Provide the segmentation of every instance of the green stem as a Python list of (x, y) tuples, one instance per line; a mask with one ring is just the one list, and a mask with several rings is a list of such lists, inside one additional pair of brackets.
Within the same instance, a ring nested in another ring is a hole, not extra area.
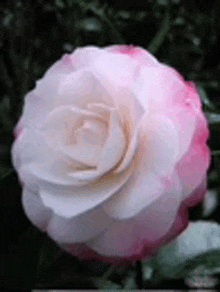
[(138, 289), (143, 289), (143, 276), (142, 267), (142, 263), (139, 259), (136, 263), (136, 273), (137, 271), (136, 278), (136, 282)]
[(163, 20), (161, 26), (159, 30), (156, 34), (154, 38), (151, 42), (149, 46), (148, 47), (148, 51), (152, 53), (153, 54), (155, 54), (158, 50), (164, 41), (169, 31), (171, 26), (170, 11), (170, 0), (167, 5), (167, 9)]

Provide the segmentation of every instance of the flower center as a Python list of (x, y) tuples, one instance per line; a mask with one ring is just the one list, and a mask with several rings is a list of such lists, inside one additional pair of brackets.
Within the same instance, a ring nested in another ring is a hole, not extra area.
[(103, 145), (106, 139), (107, 135), (107, 131), (106, 127), (102, 122), (95, 120), (87, 120), (83, 122), (82, 126), (77, 129), (74, 133), (77, 141), (77, 144), (86, 144), (84, 143), (95, 145)]

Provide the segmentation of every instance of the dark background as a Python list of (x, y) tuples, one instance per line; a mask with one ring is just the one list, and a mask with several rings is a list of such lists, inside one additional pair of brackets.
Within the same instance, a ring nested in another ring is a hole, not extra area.
[[(220, 78), (220, 1), (195, 0), (160, 0), (156, 1), (144, 0), (131, 1), (127, 0), (114, 0), (110, 1), (98, 0), (79, 1), (69, 0), (51, 0), (17, 1), (1, 1), (0, 8), (0, 172), (1, 256), (1, 266), (0, 283), (2, 289), (21, 290), (29, 290), (33, 288), (40, 288), (99, 289), (97, 282), (109, 268), (108, 264), (97, 262), (82, 262), (61, 251), (53, 242), (31, 224), (24, 214), (21, 204), (21, 188), (11, 164), (10, 150), (13, 139), (13, 129), (21, 113), (24, 95), (35, 86), (35, 81), (40, 78), (47, 69), (65, 53), (69, 53), (79, 46), (91, 45), (104, 46), (114, 44), (131, 44), (141, 46), (154, 54), (159, 60), (176, 68), (186, 79), (195, 81), (199, 88), (203, 104), (203, 109), (208, 117), (211, 134), (209, 144), (212, 150), (212, 163), (209, 172), (209, 190), (216, 190), (219, 195), (220, 141)], [(155, 287), (153, 283), (144, 283), (144, 288), (175, 289), (189, 288), (182, 279), (173, 281), (166, 279)], [(122, 287), (127, 275), (135, 267), (122, 267), (109, 277), (112, 282)], [(190, 220), (195, 221), (202, 218), (202, 204), (189, 210)], [(204, 219), (220, 223), (219, 210), (220, 212), (218, 196), (218, 205), (214, 212)]]

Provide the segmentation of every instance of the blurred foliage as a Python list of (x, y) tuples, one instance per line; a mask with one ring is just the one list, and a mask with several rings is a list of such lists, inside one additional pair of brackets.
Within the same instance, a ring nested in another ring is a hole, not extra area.
[[(89, 288), (93, 289), (103, 287), (109, 289), (119, 289), (125, 287), (129, 289), (135, 289), (133, 266), (116, 268), (108, 274), (109, 265), (101, 263), (82, 262), (61, 253), (54, 243), (50, 241), (45, 234), (41, 234), (27, 219), (22, 209), (20, 201), (21, 190), (11, 164), (10, 151), (13, 140), (13, 129), (21, 113), (25, 94), (35, 86), (35, 82), (40, 78), (49, 67), (65, 53), (69, 53), (79, 46), (91, 45), (104, 46), (115, 44), (131, 44), (141, 46), (152, 52), (159, 60), (176, 68), (186, 79), (195, 81), (197, 85), (209, 123), (211, 134), (209, 144), (212, 150), (212, 164), (209, 171), (209, 189), (214, 190), (219, 195), (220, 149), (220, 69), (220, 56), (219, 52), (220, 40), (220, 1), (192, 0), (110, 0), (36, 0), (24, 1), (3, 0), (0, 5), (0, 187), (2, 198), (0, 207), (3, 214), (3, 231), (5, 240), (2, 248), (4, 265), (9, 264), (9, 269), (4, 268), (1, 277), (3, 286), (20, 286), (26, 289), (31, 287), (48, 288), (55, 286), (61, 288), (67, 287), (80, 289)], [(172, 288), (180, 289), (186, 287), (183, 279), (176, 281), (167, 280), (159, 283), (157, 288)], [(191, 220), (198, 220), (202, 215), (202, 205), (190, 210), (189, 215)], [(220, 216), (219, 197), (217, 195), (218, 206), (212, 214), (205, 220), (214, 220), (220, 223)], [(145, 286), (152, 286), (146, 277)], [(20, 264), (23, 260), (25, 268)], [(53, 254), (60, 255), (54, 258)]]

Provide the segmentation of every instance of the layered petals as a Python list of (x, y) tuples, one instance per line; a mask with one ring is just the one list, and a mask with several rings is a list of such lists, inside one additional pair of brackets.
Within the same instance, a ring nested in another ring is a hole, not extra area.
[(166, 189), (166, 185), (164, 183), (164, 179), (168, 176), (172, 175), (178, 155), (179, 143), (177, 130), (170, 120), (165, 117), (153, 115), (150, 119), (147, 114), (142, 120), (139, 130), (140, 136), (138, 148), (135, 156), (132, 162), (136, 171), (133, 174), (126, 185), (120, 190), (120, 194), (115, 194), (108, 203), (104, 207), (106, 212), (117, 218), (124, 219), (135, 216), (137, 214), (144, 208), (163, 195)]
[(146, 50), (138, 47), (113, 45), (103, 48), (92, 46), (77, 49), (71, 54), (65, 55), (47, 70), (41, 79), (36, 83), (36, 87), (25, 96), (23, 112), (14, 131), (15, 139), (12, 149), (12, 161), (23, 187), (22, 202), (25, 213), (32, 223), (47, 234), (62, 248), (72, 255), (84, 260), (100, 260), (116, 264), (128, 264), (132, 261), (150, 259), (159, 252), (160, 247), (168, 243), (188, 226), (188, 208), (194, 206), (203, 200), (207, 187), (207, 170), (210, 164), (210, 150), (207, 145), (209, 134), (207, 122), (202, 110), (202, 104), (193, 82), (188, 82), (174, 69), (160, 62)]

